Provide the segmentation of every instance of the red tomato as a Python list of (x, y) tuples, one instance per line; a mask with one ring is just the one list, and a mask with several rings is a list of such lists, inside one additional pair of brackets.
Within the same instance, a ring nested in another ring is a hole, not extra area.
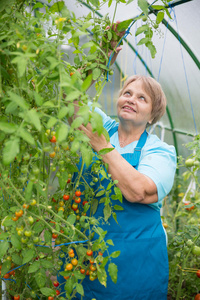
[(3, 277), (5, 278), (3, 279), (8, 279), (10, 277), (9, 273), (6, 273)]
[(81, 191), (76, 191), (75, 194), (78, 198), (79, 197), (81, 196)]
[(80, 269), (81, 274), (84, 274), (85, 273), (85, 269)]
[[(194, 209), (194, 205), (190, 207), (186, 207), (186, 210), (190, 211)], [(189, 202), (187, 202), (183, 204), (186, 205), (186, 206), (192, 203)]]
[(81, 198), (79, 197), (80, 198), (76, 198), (75, 201), (76, 203), (80, 203), (81, 202)]
[(54, 233), (52, 235), (53, 240), (54, 238), (55, 240), (58, 236), (58, 234)]
[(194, 299), (195, 300), (200, 300), (200, 294), (197, 294)]
[(65, 194), (64, 193), (63, 198), (65, 201), (69, 200), (70, 196)]
[(75, 212), (78, 208), (78, 205), (74, 203), (72, 206), (72, 208)]
[(49, 295), (48, 300), (54, 300), (54, 297), (50, 296)]
[(83, 201), (82, 205), (84, 206), (87, 202), (88, 204), (88, 201)]
[(54, 281), (53, 284), (56, 288), (57, 287), (59, 286), (59, 282), (58, 281)]
[(200, 279), (200, 271), (199, 269), (196, 273), (197, 277), (199, 277)]
[(55, 136), (52, 136), (51, 140), (49, 141), (52, 143), (56, 143), (56, 141), (57, 141)]
[(20, 299), (20, 295), (15, 295), (14, 298), (14, 300), (19, 300)]
[(92, 256), (93, 252), (92, 250), (87, 250), (86, 254), (89, 256)]
[(60, 293), (60, 291), (58, 290), (56, 290), (56, 294), (59, 295)]

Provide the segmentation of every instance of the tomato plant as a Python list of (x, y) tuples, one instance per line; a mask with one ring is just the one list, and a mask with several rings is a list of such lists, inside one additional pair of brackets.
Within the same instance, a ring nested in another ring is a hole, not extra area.
[[(179, 167), (181, 175), (177, 176), (170, 197), (164, 201), (164, 215), (162, 216), (163, 222), (169, 224), (165, 228), (167, 233), (168, 239), (169, 271), (169, 290), (168, 294), (170, 299), (194, 299), (199, 290), (199, 264), (200, 250), (199, 209), (200, 207), (199, 202), (200, 196), (199, 167), (200, 155), (199, 151), (200, 143), (200, 137), (196, 136), (193, 141), (186, 146), (195, 154), (191, 154), (188, 158), (179, 157)], [(195, 185), (195, 189), (191, 187), (191, 181)]]
[[(0, 108), (0, 204), (1, 236), (0, 245), (1, 275), (6, 284), (6, 289), (9, 299), (19, 296), (24, 299), (44, 298), (50, 300), (56, 298), (56, 283), (51, 282), (51, 276), (58, 273), (66, 279), (74, 275), (74, 287), (79, 283), (79, 277), (87, 273), (91, 280), (98, 279), (104, 285), (103, 277), (98, 275), (96, 268), (100, 262), (104, 271), (113, 259), (106, 237), (102, 232), (100, 220), (108, 221), (110, 217), (116, 218), (116, 214), (111, 196), (114, 187), (114, 196), (119, 202), (123, 199), (120, 191), (106, 172), (101, 157), (94, 152), (82, 132), (78, 129), (81, 124), (87, 125), (89, 121), (100, 136), (104, 131), (102, 120), (96, 112), (90, 113), (88, 103), (90, 99), (86, 92), (92, 81), (96, 81), (96, 95), (91, 108), (96, 108), (98, 98), (106, 81), (107, 72), (113, 73), (108, 66), (108, 52), (111, 45), (110, 40), (105, 38), (105, 28), (112, 23), (113, 17), (100, 18), (90, 14), (79, 19), (65, 5), (64, 1), (32, 2), (24, 0), (12, 0), (9, 6), (5, 1), (0, 1)], [(107, 188), (101, 188), (101, 193), (105, 195), (104, 215), (96, 219), (95, 213), (99, 204), (95, 196), (94, 184), (101, 183), (100, 177), (104, 177), (110, 182)], [(79, 99), (79, 116), (70, 124), (69, 120), (75, 115), (73, 101)], [(84, 167), (89, 168), (92, 163), (91, 182), (86, 182), (84, 178)], [(97, 9), (103, 4), (110, 4), (110, 0), (100, 0), (97, 6), (97, 1), (88, 1)], [(77, 291), (75, 287), (72, 292), (68, 285), (66, 292), (68, 298), (73, 300)], [(62, 48), (66, 44), (73, 53), (72, 58), (67, 58)], [(156, 50), (151, 41), (151, 33), (148, 38), (148, 47), (154, 57)], [(83, 45), (80, 36), (87, 36), (90, 42)], [(120, 40), (110, 25), (110, 35)], [(117, 271), (110, 273), (111, 279), (116, 278)], [(102, 39), (105, 52), (99, 46)], [(91, 256), (95, 262), (89, 268)], [(152, 31), (150, 21), (146, 27)], [(88, 36), (88, 28), (92, 29), (92, 34)], [(129, 22), (125, 21), (125, 30)], [(98, 245), (94, 241), (100, 238)], [(98, 252), (103, 253), (100, 259)]]

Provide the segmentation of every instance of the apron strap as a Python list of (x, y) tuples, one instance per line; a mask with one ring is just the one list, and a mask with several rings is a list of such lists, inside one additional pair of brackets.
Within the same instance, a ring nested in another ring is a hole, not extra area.
[[(141, 153), (141, 151), (146, 142), (147, 138), (148, 135), (146, 129), (142, 134), (135, 148), (133, 153), (127, 153), (121, 154), (123, 158), (127, 160), (133, 167), (137, 167), (138, 166)], [(118, 129), (119, 123), (117, 123), (117, 125), (108, 131), (110, 138)]]

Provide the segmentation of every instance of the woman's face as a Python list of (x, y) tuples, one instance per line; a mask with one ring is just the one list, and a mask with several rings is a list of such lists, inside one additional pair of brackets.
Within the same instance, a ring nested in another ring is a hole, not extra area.
[(132, 82), (124, 89), (122, 94), (119, 98), (117, 102), (117, 112), (119, 119), (121, 122), (128, 121), (132, 122), (133, 125), (138, 127), (145, 128), (147, 123), (151, 123), (152, 119), (151, 113), (152, 111), (152, 102), (150, 97), (145, 91), (141, 80), (137, 80)]

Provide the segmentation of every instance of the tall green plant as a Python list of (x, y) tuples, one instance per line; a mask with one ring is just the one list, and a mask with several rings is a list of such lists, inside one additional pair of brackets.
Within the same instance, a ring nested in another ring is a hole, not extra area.
[[(95, 10), (104, 5), (111, 5), (113, 1), (86, 1), (93, 6), (93, 11), (86, 16), (79, 18), (65, 6), (64, 1), (59, 1), (53, 4), (19, 0), (10, 0), (0, 2), (0, 171), (0, 219), (1, 223), (0, 238), (1, 280), (5, 280), (8, 299), (19, 294), (19, 299), (32, 298), (49, 299), (59, 294), (58, 283), (52, 283), (51, 276), (59, 273), (66, 278), (65, 290), (67, 299), (72, 299), (76, 293), (84, 294), (82, 282), (88, 272), (91, 280), (98, 279), (105, 287), (107, 275), (105, 268), (106, 264), (113, 282), (117, 282), (117, 267), (112, 260), (121, 252), (108, 253), (108, 248), (113, 242), (106, 239), (106, 233), (101, 228), (99, 219), (94, 216), (98, 206), (97, 197), (101, 196), (104, 204), (104, 222), (108, 222), (110, 217), (117, 219), (117, 211), (122, 209), (120, 205), (122, 198), (121, 193), (106, 173), (101, 158), (101, 153), (97, 155), (91, 149), (88, 138), (78, 129), (81, 124), (91, 123), (94, 131), (105, 134), (101, 118), (94, 110), (110, 69), (109, 56), (113, 40), (119, 39), (112, 27), (118, 3), (128, 4), (132, 1), (117, 1), (113, 16), (107, 16), (101, 19), (96, 17)], [(144, 24), (135, 34), (144, 34), (143, 42), (151, 51), (153, 57), (156, 53), (151, 40), (153, 33), (152, 25), (157, 27), (167, 11), (164, 6), (154, 7), (161, 12), (154, 22), (148, 16), (148, 3), (141, 0), (137, 2), (143, 12), (135, 21), (143, 18)], [(93, 81), (96, 81), (96, 96), (92, 106), (92, 115), (89, 111), (87, 90)], [(74, 61), (70, 62), (62, 48), (63, 43), (73, 48)], [(83, 176), (83, 167), (92, 164), (91, 182), (86, 182)], [(78, 99), (79, 110), (77, 118), (69, 125), (68, 120), (74, 116), (74, 99)], [(133, 20), (126, 20), (120, 24), (118, 30), (123, 32)], [(111, 180), (105, 190), (101, 184), (101, 177)], [(79, 43), (81, 35), (88, 38), (84, 44)], [(97, 192), (94, 188), (97, 181), (102, 189)], [(111, 201), (110, 194), (113, 189), (115, 193)], [(84, 185), (84, 189), (80, 190), (80, 182)], [(81, 167), (77, 167), (82, 160)]]

